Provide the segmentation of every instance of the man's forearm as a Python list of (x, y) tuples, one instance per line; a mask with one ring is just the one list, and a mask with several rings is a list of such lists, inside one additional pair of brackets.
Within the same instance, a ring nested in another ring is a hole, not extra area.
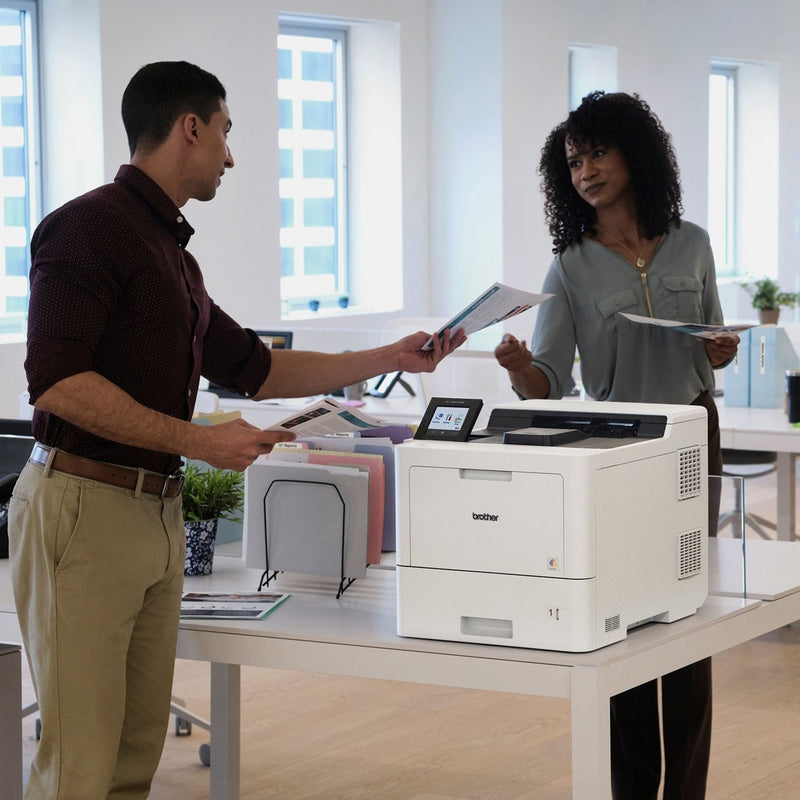
[(258, 400), (273, 397), (301, 397), (325, 393), (366, 379), (396, 369), (391, 349), (386, 347), (363, 351), (330, 354), (308, 351), (274, 351), (269, 376), (254, 399)]
[(194, 437), (191, 424), (143, 406), (120, 388), (97, 373), (89, 371), (70, 376), (56, 383), (40, 396), (35, 404), (36, 408), (52, 413), (92, 434), (123, 444), (163, 452), (191, 455)]

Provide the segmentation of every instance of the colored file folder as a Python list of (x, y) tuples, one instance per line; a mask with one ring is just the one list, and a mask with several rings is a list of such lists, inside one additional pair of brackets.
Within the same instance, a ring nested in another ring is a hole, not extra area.
[[(334, 450), (287, 448), (276, 447), (266, 458), (271, 462), (287, 462), (316, 464), (347, 467), (369, 470), (369, 489), (367, 551), (366, 561), (370, 564), (380, 563), (384, 528), (385, 470), (384, 461), (381, 455), (375, 453)], [(359, 442), (359, 438), (348, 441)]]
[(269, 571), (288, 571), (353, 579), (365, 576), (368, 521), (368, 472), (357, 469), (316, 464), (269, 461), (259, 461), (247, 469), (245, 475), (244, 554), (246, 566)]

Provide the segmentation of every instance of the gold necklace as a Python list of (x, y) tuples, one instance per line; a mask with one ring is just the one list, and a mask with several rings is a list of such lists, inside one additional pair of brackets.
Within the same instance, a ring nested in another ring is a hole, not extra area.
[(605, 230), (595, 222), (594, 227), (621, 247), (630, 254), (634, 261), (635, 266), (640, 270), (644, 270), (646, 266), (646, 262), (643, 256), (649, 245), (649, 241), (647, 239), (638, 257), (635, 252), (624, 243)]

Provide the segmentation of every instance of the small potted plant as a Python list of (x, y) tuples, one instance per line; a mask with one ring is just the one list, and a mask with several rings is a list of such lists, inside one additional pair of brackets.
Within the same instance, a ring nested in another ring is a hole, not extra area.
[(235, 471), (201, 467), (190, 463), (185, 469), (185, 481), (182, 492), (182, 502), (186, 536), (185, 575), (205, 575), (211, 573), (218, 522), (220, 518), (240, 521), (244, 498), (244, 474)]
[(782, 291), (776, 281), (768, 277), (766, 277), (742, 285), (748, 291), (752, 299), (752, 306), (759, 311), (759, 319), (762, 324), (773, 324), (777, 322), (781, 307), (794, 308), (800, 301), (800, 293), (786, 292)]

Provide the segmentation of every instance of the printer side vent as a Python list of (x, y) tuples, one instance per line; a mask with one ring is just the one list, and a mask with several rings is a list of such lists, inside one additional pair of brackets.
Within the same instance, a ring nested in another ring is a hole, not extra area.
[(679, 581), (700, 573), (702, 569), (702, 529), (690, 530), (679, 535), (679, 555), (678, 566), (679, 564), (678, 577)]
[(620, 616), (621, 615), (617, 614), (613, 616), (606, 618), (605, 623), (605, 633), (609, 633), (618, 630), (620, 627)]
[(700, 495), (702, 491), (701, 447), (693, 447), (679, 451), (679, 474), (678, 499), (683, 500)]

